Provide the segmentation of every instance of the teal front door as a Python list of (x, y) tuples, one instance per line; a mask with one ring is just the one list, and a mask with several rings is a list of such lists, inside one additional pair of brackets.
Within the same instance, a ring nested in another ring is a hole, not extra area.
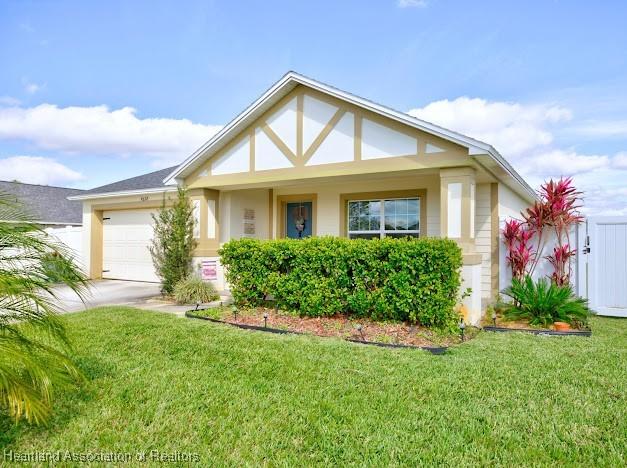
[(313, 221), (312, 216), (312, 202), (291, 202), (286, 204), (286, 234), (288, 238), (293, 238), (297, 239), (311, 236), (313, 231), (312, 228)]

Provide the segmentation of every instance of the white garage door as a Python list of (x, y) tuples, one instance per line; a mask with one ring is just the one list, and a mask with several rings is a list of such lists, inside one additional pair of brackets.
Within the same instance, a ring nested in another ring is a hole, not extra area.
[(103, 211), (103, 278), (155, 282), (159, 281), (154, 269), (151, 256), (148, 248), (153, 236), (153, 221), (151, 215), (157, 212), (154, 210), (126, 210), (122, 211)]

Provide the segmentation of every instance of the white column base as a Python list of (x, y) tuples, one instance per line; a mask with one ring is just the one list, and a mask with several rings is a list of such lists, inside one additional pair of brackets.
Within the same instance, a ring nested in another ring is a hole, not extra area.
[(466, 308), (468, 312), (467, 320), (468, 324), (475, 326), (479, 325), (482, 317), (482, 305), (481, 298), (482, 294), (481, 271), (481, 263), (475, 264), (465, 264), (462, 268), (462, 283), (460, 293), (462, 294), (469, 288), (473, 289), (471, 293), (463, 299), (462, 303)]

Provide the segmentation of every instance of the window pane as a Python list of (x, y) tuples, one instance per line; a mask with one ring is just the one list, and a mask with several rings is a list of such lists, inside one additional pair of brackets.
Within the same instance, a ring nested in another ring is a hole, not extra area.
[(352, 217), (356, 217), (359, 213), (359, 203), (357, 202), (349, 202), (349, 216)]
[(395, 214), (395, 205), (393, 200), (387, 200), (383, 203), (385, 203), (384, 207), (386, 216)]
[(360, 215), (357, 230), (364, 231), (368, 231), (369, 229), (369, 217), (365, 215)]
[(396, 230), (407, 230), (407, 219), (406, 215), (398, 215), (397, 213), (396, 220)]
[(349, 220), (349, 230), (358, 230), (359, 228), (359, 218), (357, 217), (351, 217)]
[(411, 214), (417, 214), (419, 211), (419, 200), (417, 199), (409, 199), (408, 201), (407, 199), (408, 213)]
[(375, 215), (370, 217), (370, 229), (373, 230), (379, 230), (380, 228), (380, 217), (379, 215)]
[(369, 213), (369, 203), (364, 201), (360, 202), (360, 214), (363, 215), (368, 215)]
[(409, 214), (407, 220), (408, 218), (408, 230), (418, 230), (419, 226), (418, 215)]
[(365, 234), (350, 234), (349, 237), (351, 239), (373, 239), (380, 238), (380, 234), (379, 233), (375, 233), (367, 234), (363, 233)]
[(391, 216), (386, 215), (385, 218), (385, 230), (394, 230), (396, 229), (395, 218), (393, 215)]
[(394, 202), (395, 206), (396, 214), (406, 214), (407, 212), (407, 200), (403, 199), (404, 200), (395, 200)]
[(381, 202), (379, 201), (370, 201), (369, 204), (369, 213), (372, 215), (378, 215), (380, 214)]

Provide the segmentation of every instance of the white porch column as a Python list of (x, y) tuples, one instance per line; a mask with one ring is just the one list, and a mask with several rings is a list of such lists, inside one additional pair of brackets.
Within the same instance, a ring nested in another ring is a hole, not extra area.
[(473, 325), (479, 324), (482, 315), (481, 302), (482, 293), (481, 270), (481, 255), (476, 252), (475, 245), (475, 199), (476, 193), (475, 170), (470, 167), (440, 169), (440, 178), (441, 198), (440, 202), (441, 236), (450, 238), (458, 243), (463, 252), (462, 283), (460, 293), (464, 294), (469, 287), (473, 291), (462, 301), (468, 312), (466, 321)]
[(475, 178), (475, 170), (470, 167), (458, 167), (460, 168), (440, 169), (441, 202), (441, 235), (457, 241), (465, 253), (475, 253), (475, 195), (476, 191)]

